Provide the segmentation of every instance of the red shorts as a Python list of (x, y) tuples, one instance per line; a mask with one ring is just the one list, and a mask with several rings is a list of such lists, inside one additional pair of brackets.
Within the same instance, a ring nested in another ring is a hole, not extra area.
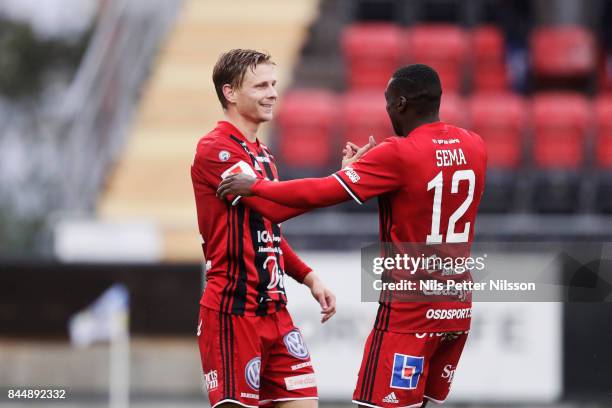
[(460, 357), (467, 338), (467, 332), (463, 332), (455, 340), (445, 340), (441, 333), (396, 333), (374, 329), (367, 339), (357, 384), (353, 396), (354, 403), (371, 407), (420, 407), (425, 398), (441, 404), (448, 395), (458, 361)]
[(250, 407), (269, 405), (276, 401), (304, 399), (318, 399), (317, 387), (309, 352), (298, 328), (294, 326), (288, 311), (284, 308), (273, 314), (262, 316), (240, 316), (223, 313), (201, 306), (198, 330), (198, 340), (204, 375), (205, 384), (212, 407), (224, 402), (233, 402)]

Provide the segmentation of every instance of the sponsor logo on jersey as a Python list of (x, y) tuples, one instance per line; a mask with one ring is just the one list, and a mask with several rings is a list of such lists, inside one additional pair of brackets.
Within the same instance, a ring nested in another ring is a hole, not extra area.
[(316, 387), (316, 379), (314, 373), (306, 374), (290, 377), (285, 377), (284, 380), (288, 391), (301, 389), (313, 387)]
[(357, 183), (360, 179), (360, 177), (354, 169), (350, 167), (346, 167), (344, 170), (345, 173), (352, 183)]
[(279, 293), (283, 293), (284, 289), (284, 274), (280, 268), (279, 269), (278, 262), (276, 256), (272, 255), (266, 258), (263, 263), (263, 268), (269, 271), (270, 275), (270, 281), (266, 288), (269, 290), (280, 288)]
[(243, 392), (239, 395), (244, 398), (259, 399), (259, 395), (257, 394), (247, 393)]
[(231, 156), (229, 152), (225, 150), (221, 150), (218, 155), (219, 159), (220, 160), (224, 162), (228, 160)]
[(453, 144), (460, 143), (460, 140), (456, 138), (454, 139), (447, 139), (449, 140), (441, 139), (432, 139), (432, 141), (434, 144), (438, 144), (442, 145), (447, 144)]
[(204, 373), (205, 384), (206, 386), (207, 391), (215, 390), (218, 386), (218, 377), (217, 370), (212, 370), (207, 373)]
[(306, 362), (294, 365), (291, 366), (291, 370), (293, 371), (306, 367), (312, 366), (312, 362), (310, 361), (308, 361)]
[(382, 402), (387, 403), (391, 403), (395, 404), (399, 403), (399, 401), (396, 396), (394, 392), (392, 392), (386, 396), (382, 399)]
[(443, 372), (441, 376), (443, 378), (448, 380), (448, 383), (452, 383), (455, 373), (456, 369), (451, 365), (449, 364), (443, 368)]
[(423, 333), (415, 333), (415, 335), (418, 339), (422, 339), (426, 337), (431, 337), (429, 338), (436, 337), (440, 337), (444, 335), (444, 333), (442, 332), (433, 332), (429, 333), (425, 332)]
[(247, 383), (251, 388), (255, 390), (259, 390), (260, 381), (261, 357), (255, 357), (248, 362), (245, 368), (245, 378)]
[(461, 309), (428, 309), (426, 313), (426, 319), (442, 320), (463, 319), (467, 318), (471, 318), (471, 308), (465, 308)]
[(250, 165), (245, 162), (241, 160), (230, 167), (221, 174), (221, 179), (224, 179), (230, 175), (237, 174), (246, 174), (251, 176), (256, 177), (256, 175), (253, 169)]
[(281, 242), (281, 237), (270, 233), (269, 231), (265, 230), (258, 230), (257, 233), (257, 237), (258, 243), (266, 243)]
[(297, 330), (293, 330), (285, 335), (283, 340), (289, 353), (293, 356), (300, 359), (307, 359), (309, 356), (309, 352), (303, 340), (301, 333)]
[(400, 389), (416, 389), (421, 375), (423, 371), (424, 363), (424, 357), (418, 356), (413, 356), (395, 353), (392, 371), (390, 387)]

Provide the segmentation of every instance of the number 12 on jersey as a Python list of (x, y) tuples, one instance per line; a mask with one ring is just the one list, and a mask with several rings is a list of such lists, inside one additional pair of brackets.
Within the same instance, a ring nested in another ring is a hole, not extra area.
[[(457, 194), (460, 182), (466, 180), (469, 184), (468, 195), (461, 205), (456, 209), (449, 219), (445, 242), (450, 243), (462, 243), (468, 241), (470, 228), (470, 222), (466, 222), (462, 232), (455, 232), (455, 224), (463, 215), (468, 209), (473, 200), (475, 185), (475, 172), (471, 170), (459, 170), (455, 172), (452, 177), (451, 188), (451, 194)], [(439, 244), (444, 242), (444, 237), (440, 232), (440, 224), (442, 203), (443, 181), (443, 173), (441, 170), (427, 185), (427, 191), (434, 189), (434, 197), (432, 209), (432, 218), (431, 233), (427, 235), (426, 244)]]

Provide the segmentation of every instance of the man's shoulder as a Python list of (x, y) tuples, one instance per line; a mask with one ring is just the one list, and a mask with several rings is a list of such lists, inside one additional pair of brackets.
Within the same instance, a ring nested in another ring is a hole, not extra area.
[(457, 126), (452, 125), (448, 125), (450, 129), (452, 129), (453, 133), (476, 143), (480, 143), (480, 144), (484, 143), (482, 137), (477, 133), (471, 130)]
[(240, 154), (242, 151), (241, 147), (234, 141), (230, 137), (230, 136), (218, 128), (216, 128), (211, 131), (199, 139), (196, 150), (196, 155), (202, 158), (217, 158), (222, 161), (227, 161), (232, 154)]

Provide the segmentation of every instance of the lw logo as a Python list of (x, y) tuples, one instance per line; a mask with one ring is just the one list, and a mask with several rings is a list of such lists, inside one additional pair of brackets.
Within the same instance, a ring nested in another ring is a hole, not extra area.
[(448, 383), (452, 383), (454, 377), (455, 371), (455, 370), (452, 365), (449, 364), (444, 367), (441, 377), (448, 380)]
[[(281, 293), (284, 289), (283, 274), (278, 265), (277, 260), (275, 256), (268, 256), (265, 260), (263, 264), (264, 268), (270, 270), (270, 282), (267, 286), (267, 289), (269, 290), (279, 287)], [(268, 269), (268, 265), (271, 267)]]
[(284, 342), (289, 353), (295, 357), (301, 359), (307, 359), (309, 356), (309, 352), (304, 342), (300, 332), (298, 330), (294, 330), (285, 335)]
[(424, 357), (418, 357), (396, 353), (395, 352), (390, 388), (407, 389), (416, 389), (421, 375), (423, 371)]
[(261, 357), (255, 357), (248, 362), (245, 368), (245, 379), (249, 386), (255, 390), (259, 390), (260, 381)]
[(215, 390), (218, 386), (218, 377), (217, 370), (212, 370), (207, 373), (204, 373), (205, 384), (206, 386), (207, 391)]

